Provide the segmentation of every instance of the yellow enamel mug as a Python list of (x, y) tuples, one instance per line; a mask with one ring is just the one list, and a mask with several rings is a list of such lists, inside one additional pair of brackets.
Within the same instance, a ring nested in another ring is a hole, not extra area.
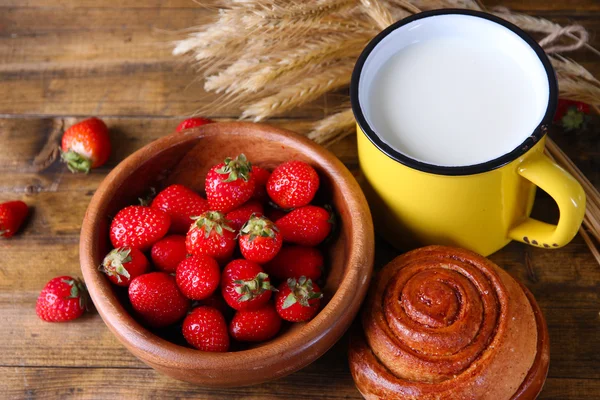
[[(393, 245), (403, 249), (430, 244), (439, 244), (460, 246), (488, 256), (515, 239), (533, 246), (551, 249), (566, 245), (577, 233), (585, 212), (585, 194), (578, 182), (544, 154), (546, 134), (554, 114), (557, 101), (557, 84), (554, 72), (546, 55), (536, 42), (516, 26), (489, 14), (466, 10), (450, 10), (446, 9), (420, 13), (399, 21), (383, 31), (369, 43), (359, 58), (352, 77), (351, 92), (352, 107), (356, 118), (359, 162), (364, 178), (364, 188), (372, 210), (377, 231)], [(432, 29), (442, 19), (456, 19), (459, 31), (469, 24), (469, 19), (485, 20), (484, 29), (503, 29), (519, 47), (541, 64), (539, 69), (548, 100), (539, 124), (523, 142), (511, 151), (496, 158), (482, 163), (464, 166), (439, 166), (414, 159), (391, 146), (374, 129), (369, 111), (369, 96), (378, 95), (370, 92), (373, 77), (379, 67), (396, 52), (419, 39), (420, 35), (431, 34)], [(560, 217), (556, 226), (529, 217), (534, 202), (536, 187), (540, 187), (555, 199), (560, 211)]]

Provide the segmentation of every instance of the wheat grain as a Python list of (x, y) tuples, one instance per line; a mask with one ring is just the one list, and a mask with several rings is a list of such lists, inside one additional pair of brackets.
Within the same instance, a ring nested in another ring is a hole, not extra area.
[(295, 107), (313, 100), (331, 90), (334, 90), (349, 84), (350, 76), (354, 66), (354, 60), (347, 60), (330, 67), (319, 75), (306, 77), (295, 84), (289, 85), (281, 89), (280, 92), (262, 99), (245, 107), (241, 117), (244, 118), (251, 118), (255, 121), (260, 121), (264, 119), (284, 112)]
[(393, 18), (390, 13), (390, 12), (386, 6), (378, 0), (360, 0), (363, 7), (364, 11), (377, 25), (381, 29), (383, 29), (390, 25), (394, 22)]
[(312, 130), (308, 135), (309, 138), (320, 144), (330, 144), (334, 141), (340, 140), (346, 134), (352, 133), (355, 128), (355, 121), (352, 109), (349, 108), (345, 110), (331, 115), (319, 121), (314, 124)]

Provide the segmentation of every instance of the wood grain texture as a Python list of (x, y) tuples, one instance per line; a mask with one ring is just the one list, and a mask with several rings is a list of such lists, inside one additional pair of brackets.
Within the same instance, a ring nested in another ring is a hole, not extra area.
[[(202, 1), (204, 8), (190, 0), (4, 0), (0, 2), (0, 200), (23, 199), (35, 208), (22, 233), (9, 241), (0, 241), (0, 378), (1, 398), (155, 398), (268, 399), (297, 398), (299, 392), (316, 399), (360, 399), (350, 376), (346, 360), (346, 338), (306, 369), (275, 382), (246, 389), (208, 390), (168, 379), (147, 368), (120, 344), (94, 312), (76, 322), (64, 324), (41, 323), (35, 315), (34, 306), (38, 292), (49, 279), (60, 274), (80, 274), (78, 246), (82, 218), (90, 198), (107, 173), (132, 152), (172, 131), (182, 117), (215, 100), (203, 92), (201, 84), (193, 83), (194, 69), (171, 57), (168, 41), (182, 37), (180, 30), (214, 19), (213, 2)], [(551, 357), (549, 376), (540, 399), (587, 399), (600, 397), (600, 269), (579, 237), (559, 251), (545, 251), (514, 243), (490, 257), (532, 290), (546, 317), (550, 333)], [(73, 175), (53, 159), (53, 151), (64, 127), (89, 114), (101, 115), (109, 126), (115, 150), (107, 165), (87, 176)], [(579, 22), (589, 29), (593, 46), (600, 47), (600, 3), (596, 0), (484, 0), (488, 6), (505, 5), (516, 10), (543, 16), (561, 23)], [(552, 132), (552, 137), (599, 188), (600, 184), (600, 131), (597, 127), (575, 136)], [(308, 132), (311, 123), (339, 102), (337, 96), (329, 96), (272, 123), (299, 132)], [(354, 138), (348, 138), (331, 147), (334, 153), (354, 172), (358, 173)], [(549, 197), (539, 193), (534, 211), (536, 217), (549, 221), (557, 218), (556, 206)], [(589, 51), (577, 51), (571, 55), (600, 77), (600, 58)], [(377, 242), (377, 266), (382, 266), (397, 254), (381, 241)], [(236, 110), (227, 109), (215, 117), (236, 117)]]

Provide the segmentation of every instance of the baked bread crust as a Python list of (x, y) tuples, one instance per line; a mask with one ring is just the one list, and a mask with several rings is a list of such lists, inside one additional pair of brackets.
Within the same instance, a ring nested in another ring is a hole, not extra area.
[(443, 246), (429, 246), (405, 254), (395, 259), (380, 271), (372, 285), (361, 315), (364, 336), (359, 330), (352, 335), (349, 353), (350, 366), (356, 385), (366, 399), (534, 399), (543, 387), (549, 364), (549, 345), (547, 329), (543, 316), (530, 292), (494, 263), (470, 251)]

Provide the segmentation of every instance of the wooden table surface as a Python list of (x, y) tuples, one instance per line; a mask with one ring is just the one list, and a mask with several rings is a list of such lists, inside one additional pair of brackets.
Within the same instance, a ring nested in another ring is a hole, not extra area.
[[(178, 31), (212, 19), (216, 13), (189, 0), (0, 0), (0, 202), (20, 198), (33, 207), (31, 218), (18, 237), (0, 242), (0, 398), (168, 398), (172, 397), (230, 399), (298, 398), (359, 399), (346, 363), (346, 337), (319, 360), (303, 370), (277, 381), (255, 387), (209, 390), (163, 377), (133, 357), (113, 336), (94, 312), (72, 323), (58, 324), (43, 323), (35, 316), (35, 301), (42, 286), (53, 277), (65, 274), (79, 275), (78, 245), (81, 222), (90, 197), (110, 169), (135, 150), (172, 131), (180, 120), (215, 97), (204, 93), (191, 68), (171, 56), (169, 42), (182, 36)], [(551, 366), (541, 398), (568, 399), (600, 398), (600, 268), (579, 236), (562, 250), (546, 251), (514, 243), (490, 257), (531, 288), (546, 316), (551, 336)], [(114, 151), (108, 165), (87, 175), (73, 175), (56, 161), (56, 146), (65, 126), (91, 114), (103, 118), (110, 128)], [(575, 21), (591, 30), (592, 44), (600, 49), (600, 0), (505, 0), (504, 6), (564, 23)], [(596, 185), (600, 185), (600, 140), (598, 128), (576, 135), (557, 132), (552, 136)], [(272, 122), (303, 133), (337, 101), (334, 95)], [(331, 148), (349, 168), (356, 170), (357, 163), (354, 138), (348, 138)], [(545, 195), (539, 195), (534, 214), (549, 221), (557, 218), (556, 205)], [(578, 50), (571, 55), (600, 77), (600, 56)], [(378, 244), (377, 266), (381, 266), (393, 253), (381, 240)], [(236, 109), (211, 118), (236, 118)], [(485, 1), (489, 5), (499, 5), (500, 1)]]

